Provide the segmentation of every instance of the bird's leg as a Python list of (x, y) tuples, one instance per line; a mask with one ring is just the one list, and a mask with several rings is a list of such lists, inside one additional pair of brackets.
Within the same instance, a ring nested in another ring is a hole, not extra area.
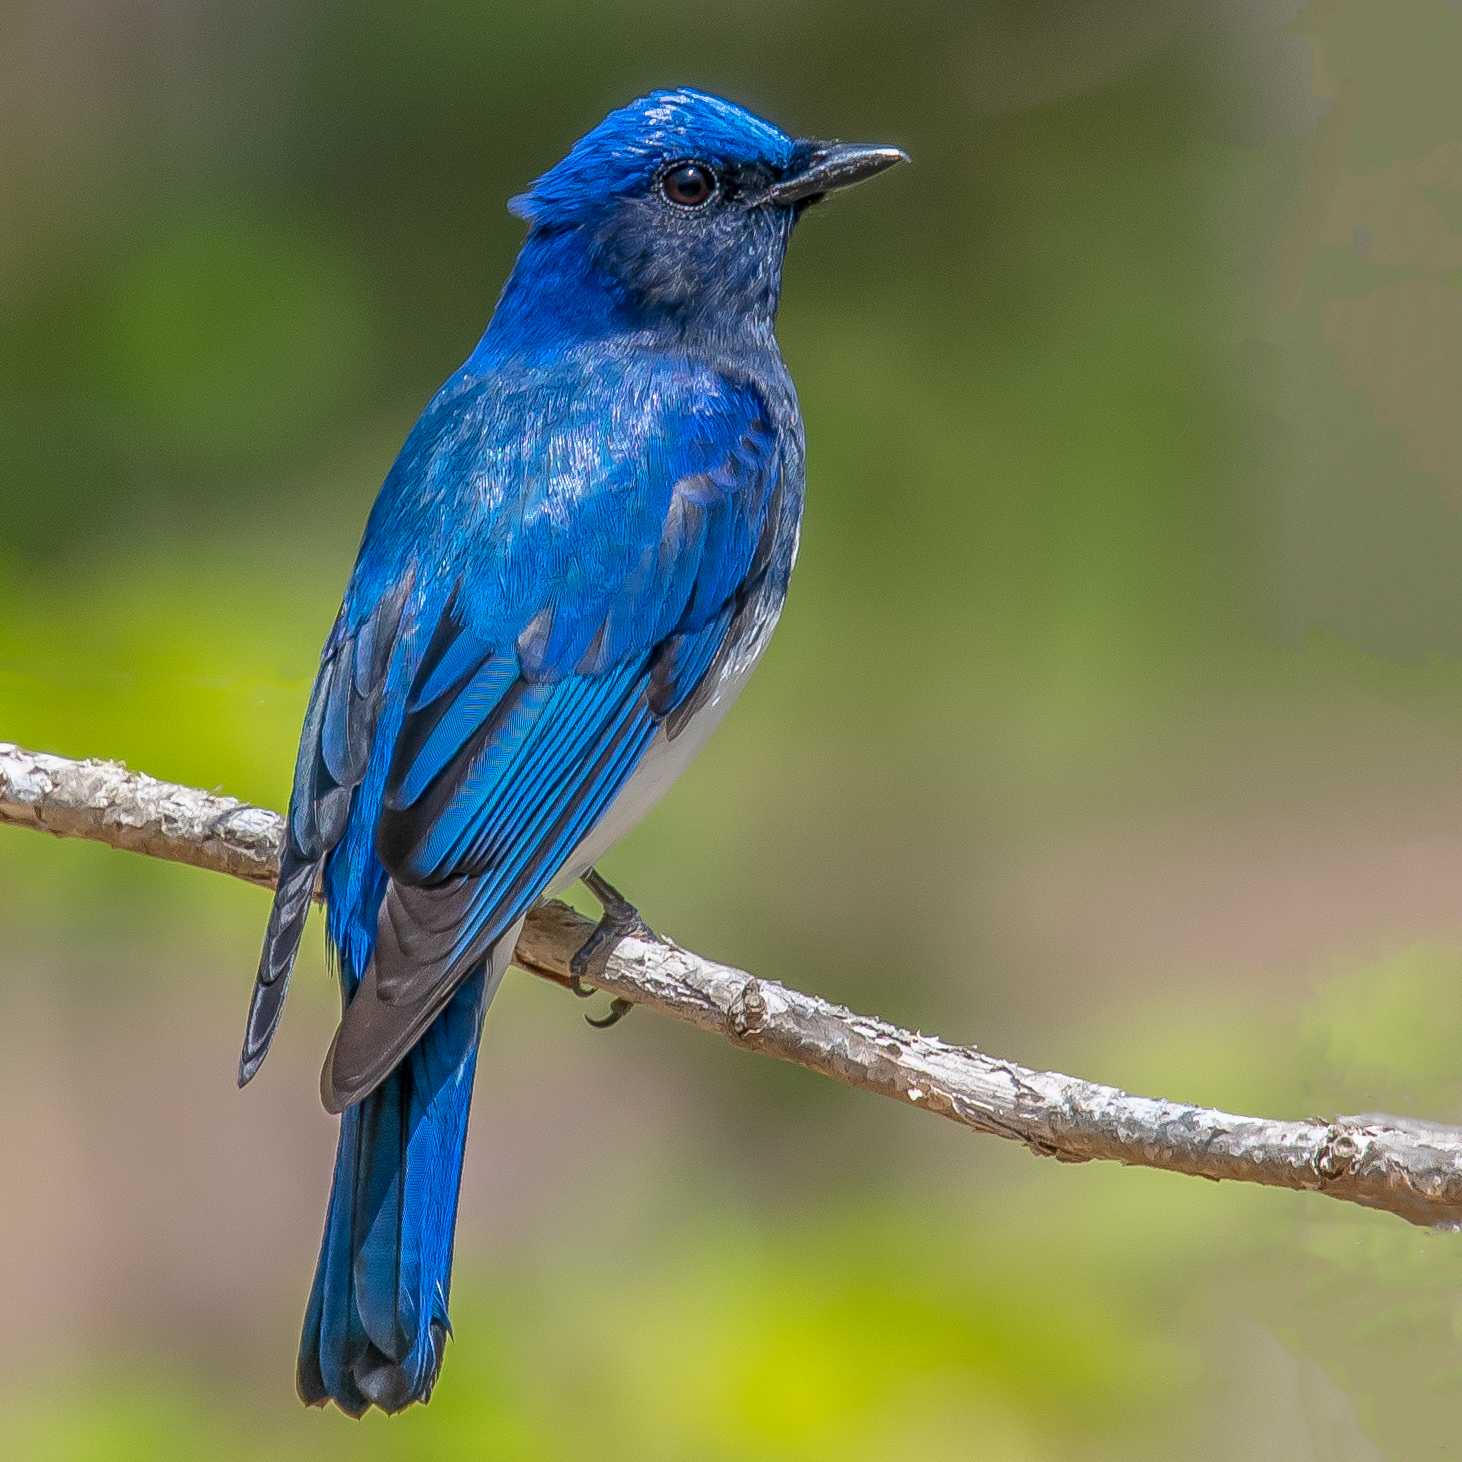
[(569, 963), (571, 976), (577, 983), (588, 973), (591, 965), (601, 952), (606, 954), (625, 937), (636, 937), (654, 941), (657, 937), (643, 920), (637, 909), (591, 867), (583, 876), (582, 881), (602, 906), (602, 916), (597, 926)]
[[(594, 869), (590, 867), (581, 880), (601, 904), (602, 916), (597, 926), (570, 962), (570, 987), (577, 996), (586, 997), (594, 992), (581, 982), (601, 952), (605, 958), (622, 939), (630, 936), (652, 940), (657, 938), (632, 904), (626, 899)], [(597, 1028), (606, 1028), (618, 1022), (633, 1007), (630, 1001), (617, 997), (612, 1000), (608, 1015), (598, 1019), (586, 1017), (587, 1022)]]

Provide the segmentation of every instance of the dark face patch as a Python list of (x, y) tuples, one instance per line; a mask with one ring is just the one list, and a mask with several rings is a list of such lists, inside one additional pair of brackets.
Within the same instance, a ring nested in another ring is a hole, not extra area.
[(622, 196), (596, 232), (595, 256), (620, 285), (626, 298), (652, 310), (682, 317), (703, 316), (724, 322), (751, 314), (769, 321), (779, 292), (781, 259), (795, 211), (763, 205), (763, 198), (778, 174), (765, 163), (673, 159), (635, 191)]

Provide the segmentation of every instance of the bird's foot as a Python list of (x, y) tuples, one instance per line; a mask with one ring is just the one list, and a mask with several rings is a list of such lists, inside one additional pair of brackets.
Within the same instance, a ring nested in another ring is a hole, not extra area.
[(602, 955), (606, 957), (623, 938), (634, 937), (657, 942), (657, 937), (641, 917), (637, 909), (591, 867), (581, 880), (601, 904), (602, 916), (595, 929), (570, 961), (570, 975), (578, 993), (585, 993), (581, 982)]
[[(591, 867), (581, 880), (602, 906), (601, 920), (571, 961), (569, 987), (577, 996), (586, 997), (594, 993), (593, 989), (585, 986), (582, 981), (598, 961), (606, 959), (624, 937), (634, 937), (653, 941), (657, 938), (632, 904)], [(606, 1016), (597, 1019), (585, 1016), (587, 1023), (601, 1030), (614, 1025), (632, 1008), (632, 1003), (620, 997), (615, 997)]]

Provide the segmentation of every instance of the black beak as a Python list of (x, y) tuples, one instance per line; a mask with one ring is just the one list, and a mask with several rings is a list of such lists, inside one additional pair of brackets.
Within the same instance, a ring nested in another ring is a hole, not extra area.
[(901, 162), (909, 161), (907, 155), (898, 147), (806, 140), (797, 144), (800, 161), (787, 176), (769, 189), (762, 201), (773, 204), (784, 204), (815, 201), (830, 192), (862, 182)]

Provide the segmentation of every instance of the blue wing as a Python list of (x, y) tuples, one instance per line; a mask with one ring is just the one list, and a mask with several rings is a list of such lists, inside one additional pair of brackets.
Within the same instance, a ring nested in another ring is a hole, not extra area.
[(343, 610), (325, 646), (305, 718), (281, 857), (281, 870), (250, 1007), (239, 1074), (240, 1086), (252, 1078), (266, 1055), (281, 1014), (293, 964), (324, 859), (339, 842), (347, 826), (353, 795), (365, 776), (382, 708), (388, 665), (396, 643), (406, 595), (403, 582), (379, 598), (353, 630)]
[[(257, 1068), (272, 1032), (320, 858), (325, 859), (332, 942), (341, 950), (349, 1004), (326, 1067), (326, 1104), (337, 1110), (363, 1097), (399, 1062), (497, 940), (519, 919), (617, 796), (662, 724), (674, 728), (734, 636), (737, 615), (771, 567), (795, 517), (787, 482), (800, 497), (800, 441), (788, 442), (756, 387), (689, 368), (607, 390), (562, 366), (548, 379), (532, 375), (489, 396), (467, 376), (449, 383), (412, 435), (373, 513), (342, 617), (325, 655), (302, 739), (285, 867), (260, 973), (242, 1074)], [(338, 691), (346, 645), (357, 664), (363, 641), (372, 669), (385, 657), (369, 716)], [(389, 658), (380, 648), (390, 622), (395, 643)]]

